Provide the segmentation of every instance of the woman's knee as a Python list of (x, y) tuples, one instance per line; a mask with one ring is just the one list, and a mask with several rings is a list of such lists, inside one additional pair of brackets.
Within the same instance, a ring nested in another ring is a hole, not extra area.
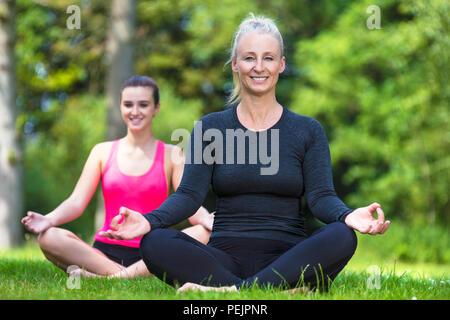
[(172, 232), (170, 231), (176, 231), (169, 229), (155, 229), (143, 236), (140, 243), (140, 247), (141, 255), (144, 259), (152, 257), (156, 254), (161, 250), (164, 250), (165, 243), (169, 237), (170, 239)]
[(357, 246), (357, 237), (355, 231), (344, 223), (342, 222), (336, 222), (335, 224), (334, 222), (336, 228), (339, 235), (339, 242), (345, 247), (348, 252), (349, 255), (353, 255), (355, 253)]
[(47, 252), (58, 253), (57, 251), (61, 249), (65, 238), (75, 237), (70, 231), (59, 228), (53, 227), (39, 234), (38, 238), (38, 242), (41, 249), (42, 250)]

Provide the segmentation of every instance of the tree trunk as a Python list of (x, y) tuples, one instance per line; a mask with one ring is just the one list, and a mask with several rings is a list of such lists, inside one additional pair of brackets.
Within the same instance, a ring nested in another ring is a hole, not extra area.
[[(114, 140), (126, 135), (126, 127), (121, 117), (120, 108), (120, 99), (121, 87), (124, 81), (130, 77), (134, 73), (133, 62), (133, 47), (135, 16), (135, 0), (113, 0), (111, 6), (111, 15), (107, 47), (108, 59), (107, 90), (107, 140)], [(98, 191), (97, 207), (95, 221), (96, 229), (100, 228), (104, 218), (104, 206), (102, 193)]]
[(0, 229), (0, 248), (9, 248), (18, 245), (22, 239), (22, 231), (20, 219), (23, 214), (23, 159), (15, 123), (17, 110), (15, 104), (15, 56), (14, 52), (15, 40), (15, 18), (16, 4), (15, 0), (0, 0)]

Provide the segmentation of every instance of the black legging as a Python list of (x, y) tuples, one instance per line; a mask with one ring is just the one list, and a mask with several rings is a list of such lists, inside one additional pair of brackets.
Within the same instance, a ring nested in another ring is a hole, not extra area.
[(341, 222), (334, 222), (319, 229), (308, 238), (297, 244), (265, 239), (247, 238), (213, 238), (206, 246), (180, 231), (168, 229), (155, 229), (143, 237), (140, 247), (143, 259), (149, 271), (160, 279), (174, 286), (189, 282), (212, 286), (228, 286), (235, 285), (238, 289), (255, 284), (261, 287), (269, 286), (289, 288), (307, 285), (313, 288), (328, 289), (329, 284), (345, 266), (356, 250), (357, 239), (353, 230)]

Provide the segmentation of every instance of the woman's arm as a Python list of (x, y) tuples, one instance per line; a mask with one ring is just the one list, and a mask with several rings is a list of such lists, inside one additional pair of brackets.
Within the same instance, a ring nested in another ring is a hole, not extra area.
[(311, 126), (311, 136), (307, 146), (303, 163), (303, 172), (305, 192), (308, 205), (315, 216), (325, 223), (330, 223), (336, 221), (340, 221), (344, 222), (345, 218), (352, 210), (345, 205), (338, 197), (335, 191), (333, 181), (331, 163), (331, 159), (329, 147), (325, 132), (323, 128), (318, 121), (312, 119)]
[[(172, 186), (175, 192), (177, 190), (180, 184), (183, 174), (184, 167), (185, 163), (185, 158), (181, 148), (174, 146), (170, 146), (171, 150), (170, 149), (171, 159), (172, 173), (171, 180)], [(194, 215), (190, 216), (188, 219), (191, 225), (195, 225), (199, 224), (204, 226), (207, 230), (211, 231), (214, 219), (214, 215), (209, 213), (207, 209), (201, 206)]]
[(101, 177), (101, 156), (104, 151), (105, 153), (105, 144), (97, 145), (92, 149), (83, 169), (80, 177), (71, 195), (56, 208), (53, 211), (46, 215), (40, 215), (39, 213), (28, 211), (27, 216), (21, 220), (22, 222), (29, 231), (37, 233), (43, 232), (48, 228), (64, 224), (76, 219), (82, 214), (93, 195), (94, 194)]
[[(333, 184), (330, 153), (327, 139), (324, 131), (321, 125), (317, 121), (313, 121), (313, 129), (312, 140), (308, 147), (303, 164), (303, 170), (305, 189), (308, 204), (313, 214), (325, 223), (330, 223), (336, 221), (340, 221), (345, 223), (350, 227), (362, 233), (374, 234), (382, 234), (389, 228), (390, 221), (384, 221), (384, 213), (379, 204), (375, 203), (365, 207), (361, 207), (354, 210), (348, 208), (337, 196)], [(374, 217), (375, 211), (378, 216), (376, 220)]]

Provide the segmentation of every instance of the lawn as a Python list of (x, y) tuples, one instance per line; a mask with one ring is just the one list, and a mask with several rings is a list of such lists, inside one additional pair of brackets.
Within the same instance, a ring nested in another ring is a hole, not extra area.
[(247, 288), (238, 293), (198, 292), (190, 292), (177, 294), (176, 290), (164, 284), (156, 278), (124, 279), (107, 280), (103, 279), (69, 279), (65, 273), (45, 260), (38, 247), (32, 243), (17, 249), (0, 251), (0, 300), (15, 299), (19, 300), (26, 299), (63, 299), (102, 300), (110, 299), (159, 300), (183, 300), (194, 299), (217, 300), (291, 300), (295, 299), (320, 300), (339, 300), (344, 299), (383, 300), (387, 299), (404, 300), (427, 300), (431, 299), (446, 300), (450, 299), (449, 264), (411, 263), (383, 260), (370, 255), (364, 245), (364, 241), (359, 246), (355, 255), (341, 274), (336, 279), (328, 293), (302, 294), (288, 294), (277, 289)]

